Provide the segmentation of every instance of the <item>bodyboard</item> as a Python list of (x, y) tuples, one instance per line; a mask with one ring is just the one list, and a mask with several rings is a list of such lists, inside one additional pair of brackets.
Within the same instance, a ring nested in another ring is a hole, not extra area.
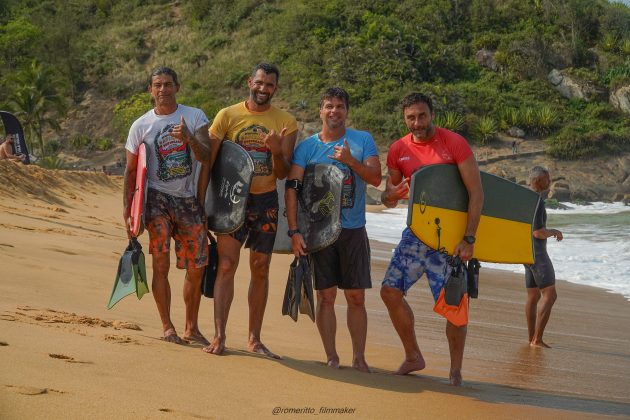
[[(534, 263), (532, 228), (535, 212), (540, 196), (529, 189), (494, 175), (481, 172), (481, 180), (484, 193), (484, 202), (477, 232), (473, 258), (487, 262), (521, 264), (530, 264)], [(467, 219), (468, 195), (456, 165), (427, 165), (412, 175), (407, 220), (407, 224), (415, 235), (424, 243), (434, 249), (443, 248), (450, 256), (464, 236)]]
[[(307, 252), (315, 252), (328, 246), (336, 241), (341, 231), (341, 197), (344, 174), (338, 167), (330, 164), (310, 164), (305, 169), (301, 191), (298, 195), (298, 227), (304, 237)], [(283, 197), (280, 201), (278, 228), (273, 250), (277, 253), (292, 253), (292, 245), (291, 240), (287, 235), (288, 225), (286, 221), (286, 208)], [(283, 225), (285, 230), (280, 230)]]
[(26, 143), (22, 126), (17, 118), (11, 113), (4, 111), (0, 111), (0, 117), (3, 123), (5, 130), (5, 134), (13, 136), (13, 154), (17, 155), (22, 154), (25, 156), (24, 164), (30, 164), (30, 158), (28, 149)]
[(138, 237), (144, 230), (144, 214), (147, 190), (147, 165), (146, 146), (143, 142), (139, 147), (138, 152), (138, 160), (136, 174), (136, 179), (135, 188), (132, 200), (130, 219), (131, 229), (131, 233), (133, 237)]
[(223, 141), (212, 169), (209, 183), (206, 192), (205, 209), (208, 220), (208, 229), (216, 233), (225, 234), (233, 232), (240, 228), (245, 221), (247, 200), (254, 171), (254, 164), (248, 152), (239, 145), (231, 141)]

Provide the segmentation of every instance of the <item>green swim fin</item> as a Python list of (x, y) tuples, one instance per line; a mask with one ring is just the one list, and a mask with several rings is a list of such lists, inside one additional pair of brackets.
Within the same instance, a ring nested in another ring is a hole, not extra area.
[(133, 276), (136, 288), (135, 291), (138, 299), (141, 299), (143, 295), (149, 292), (145, 264), (145, 258), (140, 244), (134, 237), (132, 240), (134, 248), (132, 256)]
[(146, 279), (146, 272), (142, 247), (136, 238), (132, 238), (119, 261), (118, 269), (111, 296), (107, 306), (110, 310), (115, 304), (128, 295), (135, 293), (139, 299), (149, 291)]

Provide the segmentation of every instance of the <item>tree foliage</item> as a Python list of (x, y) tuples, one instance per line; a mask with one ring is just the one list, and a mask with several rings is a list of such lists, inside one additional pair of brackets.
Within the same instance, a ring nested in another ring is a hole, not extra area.
[[(247, 93), (245, 83), (251, 67), (262, 60), (277, 63), (281, 69), (280, 88), (275, 101), (306, 119), (316, 119), (319, 94), (332, 84), (346, 88), (351, 96), (351, 120), (360, 128), (370, 130), (383, 146), (404, 132), (399, 106), (401, 98), (411, 91), (424, 91), (435, 99), (437, 113), (443, 121), (455, 124), (472, 141), (479, 132), (479, 123), (502, 130), (518, 124), (530, 135), (555, 137), (555, 142), (569, 141), (560, 132), (582, 116), (574, 103), (562, 98), (545, 79), (551, 69), (576, 68), (601, 86), (616, 87), (629, 82), (630, 8), (603, 0), (391, 0), (193, 0), (186, 2), (162, 0), (65, 0), (13, 1), (0, 2), (0, 83), (9, 98), (21, 89), (8, 80), (29, 66), (33, 58), (59, 75), (58, 93), (76, 104), (88, 89), (120, 101), (115, 111), (115, 123), (122, 137), (134, 119), (151, 107), (145, 88), (148, 69), (164, 64), (176, 69), (182, 81), (179, 99), (205, 110), (211, 119), (219, 108), (242, 98)], [(589, 117), (582, 128), (587, 136), (605, 131), (618, 133), (630, 123), (608, 105), (603, 104), (608, 123), (596, 116)], [(494, 71), (480, 65), (474, 56), (481, 48), (493, 51), (497, 66)], [(614, 142), (612, 136), (599, 136), (602, 142)], [(570, 157), (559, 152), (555, 156)]]
[(8, 100), (8, 104), (30, 134), (30, 138), (35, 137), (38, 141), (41, 156), (45, 158), (46, 152), (43, 136), (44, 129), (48, 127), (58, 130), (60, 117), (64, 115), (66, 108), (66, 101), (59, 93), (58, 87), (59, 83), (54, 72), (34, 59), (29, 66), (24, 68), (12, 76), (9, 80), (16, 88)]

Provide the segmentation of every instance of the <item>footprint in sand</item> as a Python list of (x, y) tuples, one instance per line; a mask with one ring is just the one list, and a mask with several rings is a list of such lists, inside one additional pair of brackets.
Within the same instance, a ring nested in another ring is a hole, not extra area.
[(76, 360), (72, 357), (61, 354), (55, 354), (51, 353), (50, 352), (49, 357), (57, 359), (63, 360), (69, 363), (86, 364), (93, 364), (93, 362)]
[(104, 337), (104, 340), (110, 342), (118, 344), (128, 344), (126, 343), (135, 344), (140, 344), (139, 342), (131, 337), (127, 336), (121, 335), (106, 334)]
[(72, 357), (61, 354), (51, 354), (53, 353), (49, 354), (49, 357), (58, 359), (67, 360), (74, 360), (74, 358)]
[(195, 414), (193, 413), (177, 410), (175, 410), (167, 408), (159, 408), (158, 410), (161, 412), (166, 413), (183, 415), (189, 417), (200, 419), (211, 419), (214, 417), (209, 417)]
[(39, 395), (53, 393), (62, 394), (66, 392), (48, 388), (41, 388), (28, 386), (6, 385), (6, 387), (14, 391), (19, 394), (26, 395)]
[(39, 309), (24, 305), (17, 307), (18, 311), (0, 313), (0, 321), (11, 321), (63, 329), (68, 332), (85, 336), (92, 334), (93, 328), (110, 328), (114, 330), (127, 330), (142, 331), (141, 327), (134, 323), (118, 320), (108, 321), (93, 317), (51, 309)]
[[(11, 314), (2, 314), (0, 317), (6, 317), (8, 321), (18, 320), (22, 321), (21, 317), (43, 322), (44, 323), (51, 323), (70, 324), (87, 326), (100, 327), (119, 329), (127, 329), (141, 331), (143, 330), (136, 324), (129, 322), (117, 320), (112, 321), (108, 321), (93, 317), (51, 309), (42, 310), (26, 306), (18, 306), (17, 311)], [(38, 312), (35, 314), (28, 314), (19, 311), (30, 312)]]
[(50, 250), (55, 252), (62, 253), (68, 255), (79, 255), (79, 254), (74, 252), (57, 248), (45, 248), (43, 249)]

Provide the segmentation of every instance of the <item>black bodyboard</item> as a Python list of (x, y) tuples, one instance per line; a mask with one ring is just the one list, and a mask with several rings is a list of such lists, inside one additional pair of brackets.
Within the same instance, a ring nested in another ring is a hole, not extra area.
[[(341, 231), (341, 197), (344, 174), (338, 167), (330, 164), (309, 164), (305, 169), (302, 185), (302, 189), (298, 195), (298, 227), (304, 238), (307, 252), (315, 252), (324, 248), (335, 242)], [(292, 253), (292, 243), (287, 234), (286, 207), (284, 200), (279, 198), (279, 215), (278, 228), (273, 253)]]
[(249, 194), (252, 178), (254, 174), (254, 164), (249, 154), (239, 145), (231, 141), (223, 141), (219, 152), (213, 166), (209, 183), (206, 191), (205, 210), (208, 217), (208, 229), (214, 232), (224, 234), (233, 232), (240, 228), (244, 222), (247, 199)]

